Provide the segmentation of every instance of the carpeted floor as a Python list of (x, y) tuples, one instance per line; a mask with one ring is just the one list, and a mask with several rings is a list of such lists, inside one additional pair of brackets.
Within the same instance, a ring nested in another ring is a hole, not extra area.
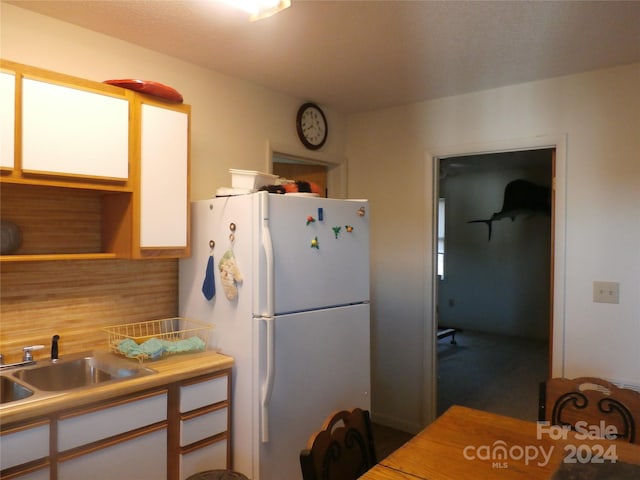
[(457, 345), (450, 344), (448, 339), (443, 339), (438, 342), (438, 416), (453, 404), (462, 405), (531, 421), (537, 421), (538, 384), (548, 376), (548, 341), (465, 331), (456, 334)]

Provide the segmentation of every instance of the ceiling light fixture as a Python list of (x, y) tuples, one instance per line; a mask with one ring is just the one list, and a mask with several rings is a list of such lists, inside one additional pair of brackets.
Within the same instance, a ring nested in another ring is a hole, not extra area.
[(247, 12), (251, 15), (250, 20), (253, 21), (269, 17), (291, 6), (291, 0), (225, 0), (225, 2), (232, 6), (243, 10)]

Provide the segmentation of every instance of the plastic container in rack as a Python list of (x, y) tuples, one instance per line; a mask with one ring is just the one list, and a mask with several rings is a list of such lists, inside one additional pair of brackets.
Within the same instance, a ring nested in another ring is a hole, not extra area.
[(245, 189), (256, 190), (264, 186), (275, 184), (279, 177), (275, 175), (270, 174), (257, 171), (230, 169), (230, 171), (232, 178), (232, 187), (235, 189)]
[(108, 346), (110, 351), (123, 356), (141, 361), (150, 360), (157, 360), (173, 354), (190, 353), (206, 350), (210, 334), (213, 329), (213, 325), (181, 317), (174, 317), (165, 319), (109, 326), (104, 328), (108, 335)]

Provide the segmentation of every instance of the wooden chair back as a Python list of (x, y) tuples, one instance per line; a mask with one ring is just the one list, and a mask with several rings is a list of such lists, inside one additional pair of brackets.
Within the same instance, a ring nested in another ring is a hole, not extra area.
[[(582, 377), (574, 379), (554, 378), (541, 383), (540, 388), (539, 408), (538, 417), (539, 421), (549, 421), (551, 425), (568, 426), (573, 430), (589, 434), (598, 433), (613, 436), (617, 439), (626, 441), (631, 443), (640, 444), (640, 393), (630, 389), (620, 388), (608, 381), (592, 377)], [(603, 430), (603, 425), (610, 430)]]
[(368, 411), (357, 408), (350, 411), (343, 410), (330, 415), (323, 424), (322, 429), (311, 437), (306, 448), (300, 452), (300, 461), (303, 480), (355, 480), (377, 463), (372, 433), (370, 418)]

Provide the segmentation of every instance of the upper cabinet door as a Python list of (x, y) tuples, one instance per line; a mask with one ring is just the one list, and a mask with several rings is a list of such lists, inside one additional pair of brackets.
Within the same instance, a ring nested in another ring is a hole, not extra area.
[(142, 103), (141, 111), (140, 210), (140, 248), (186, 248), (188, 244), (188, 220), (189, 124), (189, 116), (188, 112)]
[(129, 103), (127, 99), (28, 78), (24, 78), (22, 84), (22, 168), (24, 172), (68, 176), (76, 176), (127, 182), (129, 174)]
[(15, 137), (15, 74), (7, 72), (0, 72), (0, 168), (14, 169), (14, 153), (15, 147), (14, 143)]

